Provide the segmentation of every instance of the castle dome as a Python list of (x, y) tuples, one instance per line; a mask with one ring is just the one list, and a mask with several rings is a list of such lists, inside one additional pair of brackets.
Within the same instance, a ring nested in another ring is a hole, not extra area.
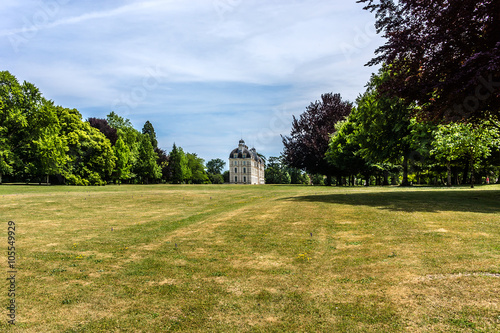
[[(255, 148), (250, 149), (246, 146), (245, 142), (242, 138), (239, 142), (238, 148), (233, 149), (230, 154), (229, 158), (251, 158), (255, 160), (256, 161), (261, 161), (260, 157), (257, 154)], [(242, 156), (245, 155), (245, 157)]]

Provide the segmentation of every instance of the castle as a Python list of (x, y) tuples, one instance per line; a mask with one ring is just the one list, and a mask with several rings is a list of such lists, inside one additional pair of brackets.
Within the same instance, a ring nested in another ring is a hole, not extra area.
[(230, 184), (265, 184), (264, 171), (264, 161), (259, 156), (254, 148), (250, 149), (246, 146), (244, 140), (240, 140), (238, 147), (231, 152), (229, 158)]

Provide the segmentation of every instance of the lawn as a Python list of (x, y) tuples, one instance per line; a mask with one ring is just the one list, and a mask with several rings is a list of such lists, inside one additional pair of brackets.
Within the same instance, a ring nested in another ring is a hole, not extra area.
[[(1, 245), (4, 249), (0, 264), (0, 301), (4, 314), (0, 315), (0, 331), (13, 332), (404, 332), (500, 332), (500, 185), (480, 186), (475, 189), (371, 187), (344, 188), (299, 186), (172, 186), (168, 185), (88, 187), (1, 185), (0, 192)], [(11, 219), (16, 224), (16, 326), (7, 324), (8, 304), (7, 224)]]

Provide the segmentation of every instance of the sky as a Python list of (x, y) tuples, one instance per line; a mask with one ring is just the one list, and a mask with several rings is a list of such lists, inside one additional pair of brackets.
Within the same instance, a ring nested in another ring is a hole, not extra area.
[(290, 133), (293, 116), (299, 117), (310, 103), (320, 99), (322, 94), (333, 92), (352, 102), (363, 92), (370, 76), (377, 68), (364, 66), (385, 41), (374, 31), (374, 15), (352, 0), (100, 0), (21, 0), (0, 2), (0, 70), (7, 70), (21, 82), (28, 81), (37, 86), (45, 97), (64, 107), (75, 108), (81, 112), (84, 120), (90, 117), (104, 118), (112, 111), (129, 120), (140, 131), (147, 119), (153, 124), (160, 148), (170, 151), (174, 142), (186, 152), (195, 153), (206, 161), (217, 157), (227, 162), (231, 150), (236, 148), (240, 139), (266, 156), (279, 156), (283, 149), (281, 137)]

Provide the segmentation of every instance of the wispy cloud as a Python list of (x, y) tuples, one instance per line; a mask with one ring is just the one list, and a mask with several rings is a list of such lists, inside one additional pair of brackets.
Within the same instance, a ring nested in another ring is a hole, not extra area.
[(280, 135), (289, 131), (292, 114), (299, 115), (308, 104), (327, 92), (340, 92), (344, 98), (353, 100), (362, 90), (373, 69), (363, 67), (381, 41), (368, 29), (373, 23), (373, 17), (353, 1), (309, 0), (300, 1), (228, 0), (152, 0), (146, 1), (128, 0), (117, 6), (115, 1), (87, 2), (72, 2), (65, 0), (54, 0), (47, 2), (23, 1), (9, 7), (0, 5), (7, 19), (0, 23), (0, 62), (21, 80), (28, 80), (38, 86), (44, 94), (59, 104), (80, 109), (84, 116), (103, 117), (113, 109), (130, 119), (139, 128), (145, 120), (152, 120), (163, 147), (169, 149), (174, 140), (189, 151), (200, 149), (199, 154), (206, 159), (218, 157), (221, 150), (230, 149), (242, 135), (255, 143), (257, 149), (276, 156), (281, 150)]

